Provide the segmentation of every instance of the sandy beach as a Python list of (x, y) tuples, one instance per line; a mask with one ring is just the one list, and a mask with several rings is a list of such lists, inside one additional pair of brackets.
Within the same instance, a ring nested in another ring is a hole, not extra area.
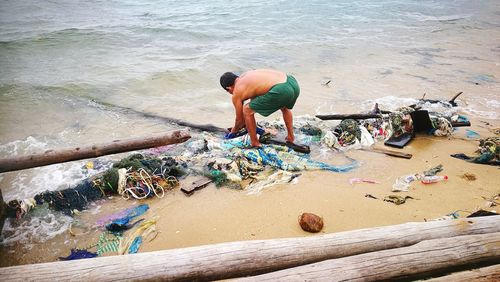
[[(225, 187), (218, 188), (212, 184), (188, 197), (177, 187), (161, 199), (127, 200), (117, 197), (98, 203), (98, 210), (95, 204), (74, 217), (88, 227), (72, 230), (76, 234), (86, 234), (73, 236), (66, 232), (41, 244), (35, 244), (29, 250), (21, 245), (1, 249), (1, 260), (3, 266), (54, 261), (69, 254), (70, 248), (83, 248), (95, 242), (102, 229), (90, 228), (98, 218), (138, 204), (148, 204), (151, 208), (143, 217), (147, 219), (157, 217), (157, 234), (152, 241), (143, 242), (140, 252), (170, 249), (234, 241), (310, 236), (316, 235), (301, 230), (297, 218), (304, 212), (315, 213), (323, 218), (325, 225), (321, 233), (331, 233), (364, 228), (432, 220), (457, 211), (462, 218), (479, 209), (495, 211), (497, 207), (488, 207), (486, 199), (499, 193), (500, 181), (497, 167), (470, 163), (449, 156), (461, 152), (472, 156), (479, 142), (465, 136), (465, 128), (460, 128), (450, 137), (438, 137), (419, 133), (402, 151), (413, 155), (412, 159), (395, 158), (378, 153), (350, 149), (346, 155), (361, 162), (360, 167), (347, 173), (338, 173), (322, 171), (303, 171), (296, 184), (277, 185), (263, 189), (260, 193), (250, 195), (244, 190), (236, 190)], [(391, 192), (392, 186), (398, 177), (427, 170), (441, 163), (444, 169), (439, 175), (448, 175), (448, 181), (425, 185), (417, 181), (412, 182), (408, 192)], [(499, 126), (472, 119), (474, 129), (481, 137), (494, 136), (490, 130)], [(383, 200), (384, 196), (395, 194), (413, 197), (400, 206)], [(364, 183), (349, 184), (351, 178), (374, 179), (378, 184)], [(475, 181), (464, 177), (465, 173), (475, 175)], [(180, 185), (185, 185), (193, 178), (187, 178)], [(367, 193), (379, 199), (368, 198)]]
[[(317, 145), (312, 146), (311, 159), (333, 164), (343, 164), (350, 157), (359, 165), (349, 172), (303, 171), (290, 183), (270, 186), (257, 193), (211, 184), (187, 197), (180, 189), (199, 176), (190, 175), (161, 199), (127, 200), (118, 195), (90, 203), (85, 210), (70, 216), (43, 207), (19, 221), (7, 221), (0, 237), (0, 267), (56, 261), (70, 254), (72, 248), (84, 249), (96, 244), (104, 228), (95, 226), (98, 220), (141, 204), (148, 204), (149, 210), (139, 218), (156, 219), (156, 232), (141, 244), (138, 253), (226, 242), (321, 235), (366, 228), (432, 220), (454, 213), (462, 218), (479, 209), (500, 212), (500, 207), (488, 205), (488, 199), (500, 193), (499, 167), (466, 162), (449, 156), (460, 152), (473, 157), (481, 138), (499, 137), (500, 119), (500, 7), (497, 0), (485, 0), (480, 3), (464, 0), (420, 1), (408, 0), (374, 1), (254, 1), (248, 3), (220, 0), (208, 2), (150, 1), (2, 1), (0, 7), (0, 158), (20, 156), (65, 148), (72, 148), (130, 138), (142, 138), (186, 128), (167, 121), (163, 117), (226, 128), (234, 125), (234, 109), (230, 97), (219, 85), (220, 75), (230, 70), (237, 73), (260, 68), (276, 69), (294, 75), (302, 90), (293, 110), (295, 120), (305, 116), (332, 114), (368, 113), (376, 102), (382, 110), (392, 111), (416, 103), (422, 98), (447, 101), (461, 91), (456, 107), (446, 109), (468, 117), (471, 127), (457, 127), (449, 137), (438, 137), (421, 132), (403, 149), (387, 147), (379, 140), (375, 147), (413, 154), (409, 160), (357, 149), (340, 152)], [(5, 201), (29, 199), (47, 190), (53, 192), (73, 187), (99, 171), (86, 169), (86, 161), (107, 165), (126, 157), (129, 153), (113, 155), (0, 174), (0, 187)], [(426, 185), (417, 181), (411, 182), (408, 193), (391, 191), (398, 178), (431, 169), (441, 164), (448, 180)], [(323, 217), (324, 226), (320, 233), (312, 234), (302, 230), (297, 221), (304, 211)], [(382, 199), (392, 194), (410, 197), (400, 206)], [(257, 122), (272, 121), (282, 116), (277, 112), (266, 118), (257, 115)], [(191, 142), (202, 141), (203, 133), (192, 131)], [(355, 177), (378, 183), (350, 183)], [(340, 121), (324, 121), (331, 131)], [(172, 147), (186, 149), (188, 142)], [(467, 129), (477, 133), (468, 136)]]

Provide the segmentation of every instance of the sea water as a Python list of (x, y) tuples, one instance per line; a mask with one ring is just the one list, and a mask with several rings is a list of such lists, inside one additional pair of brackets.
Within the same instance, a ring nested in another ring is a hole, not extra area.
[[(427, 1), (408, 0), (354, 1), (324, 0), (298, 1), (224, 1), (220, 0), (202, 1), (90, 1), (11, 1), (1, 0), (0, 5), (0, 157), (41, 152), (45, 150), (100, 143), (121, 138), (146, 136), (172, 130), (175, 126), (159, 120), (146, 118), (132, 111), (143, 112), (199, 123), (209, 123), (222, 127), (230, 127), (234, 119), (234, 112), (229, 96), (219, 85), (219, 76), (226, 71), (242, 72), (257, 68), (270, 68), (282, 70), (295, 76), (301, 87), (301, 95), (294, 109), (294, 115), (304, 115), (363, 112), (369, 110), (376, 101), (382, 109), (392, 110), (399, 106), (411, 104), (424, 95), (431, 99), (448, 99), (460, 91), (459, 108), (464, 114), (497, 121), (500, 107), (500, 4), (498, 0), (484, 1), (453, 0)], [(6, 201), (31, 197), (45, 190), (63, 189), (89, 176), (81, 169), (85, 160), (22, 171), (0, 174), (0, 185)], [(120, 109), (131, 108), (132, 112)]]

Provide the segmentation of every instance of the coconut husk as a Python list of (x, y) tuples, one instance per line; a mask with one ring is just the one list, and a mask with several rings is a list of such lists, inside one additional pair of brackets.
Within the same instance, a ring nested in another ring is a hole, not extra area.
[(304, 213), (300, 216), (299, 223), (300, 225), (303, 230), (308, 232), (315, 233), (316, 233), (322, 230), (324, 224), (322, 218), (314, 214), (310, 213)]

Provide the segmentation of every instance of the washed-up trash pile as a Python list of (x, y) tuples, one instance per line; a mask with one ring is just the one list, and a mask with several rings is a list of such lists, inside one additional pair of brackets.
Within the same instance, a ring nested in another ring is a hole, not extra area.
[[(461, 218), (469, 218), (483, 216), (493, 216), (498, 215), (498, 213), (494, 211), (488, 211), (481, 209), (477, 209), (476, 211), (472, 212), (468, 211), (460, 210), (455, 211), (440, 217), (436, 218), (430, 220), (424, 219), (424, 221), (432, 221), (451, 220)], [(464, 213), (469, 215), (465, 216), (464, 217)]]
[[(297, 137), (299, 143), (309, 144), (314, 142), (318, 142), (338, 151), (368, 147), (379, 141), (383, 141), (385, 145), (403, 148), (414, 136), (416, 132), (424, 132), (437, 136), (450, 136), (454, 130), (454, 126), (465, 126), (470, 125), (468, 118), (451, 110), (452, 104), (445, 102), (441, 104), (446, 110), (439, 112), (437, 108), (429, 106), (428, 100), (421, 100), (416, 105), (401, 107), (391, 112), (380, 110), (377, 103), (370, 113), (354, 115), (336, 115), (348, 117), (343, 119), (326, 115), (314, 117), (303, 116), (294, 120), (301, 134)], [(266, 128), (266, 132), (284, 131), (284, 125), (278, 122), (268, 122), (261, 124)], [(340, 119), (339, 123), (333, 127), (325, 120)], [(357, 116), (354, 120), (348, 116)]]
[(411, 183), (419, 179), (423, 184), (429, 184), (434, 183), (448, 179), (448, 176), (435, 175), (443, 170), (443, 166), (441, 164), (432, 168), (421, 173), (416, 173), (403, 176), (399, 177), (393, 185), (392, 190), (394, 192), (408, 192)]
[[(424, 110), (429, 100), (422, 100), (415, 105), (400, 108), (391, 112), (381, 111), (376, 104), (371, 113), (377, 117), (359, 120), (343, 119), (335, 125), (315, 117), (308, 116), (296, 117), (294, 121), (296, 136), (296, 143), (324, 148), (334, 148), (333, 156), (327, 162), (314, 159), (319, 156), (294, 150), (292, 146), (265, 144), (259, 148), (251, 148), (248, 134), (243, 133), (230, 137), (204, 132), (186, 143), (166, 147), (161, 150), (149, 150), (147, 154), (134, 154), (116, 163), (107, 171), (90, 177), (74, 187), (56, 191), (47, 191), (29, 199), (15, 200), (8, 203), (8, 216), (20, 218), (37, 206), (44, 205), (70, 215), (85, 208), (88, 203), (112, 195), (120, 195), (124, 198), (144, 199), (152, 197), (162, 198), (166, 192), (179, 184), (179, 178), (189, 175), (197, 175), (209, 177), (215, 185), (247, 190), (254, 193), (272, 185), (296, 182), (302, 170), (321, 170), (335, 172), (349, 172), (359, 165), (357, 161), (342, 154), (346, 150), (372, 146), (376, 141), (388, 141), (406, 136), (413, 136), (415, 131), (424, 129), (432, 134), (441, 136), (451, 134), (453, 122), (468, 122), (467, 118), (452, 112), (440, 113)], [(259, 137), (278, 136), (286, 131), (283, 121), (260, 122), (258, 131)], [(420, 180), (424, 183), (431, 183), (442, 180), (439, 176), (423, 178), (416, 174), (398, 180), (393, 191), (407, 191), (410, 182)], [(373, 182), (365, 179), (353, 179), (350, 183)], [(495, 145), (493, 157), (498, 158), (498, 141)], [(487, 151), (490, 158), (492, 150), (488, 144)], [(93, 169), (93, 165), (86, 164), (86, 168)], [(450, 101), (449, 108), (454, 105)]]
[(186, 174), (186, 169), (185, 165), (176, 161), (170, 157), (156, 158), (158, 157), (146, 157), (140, 154), (134, 154), (116, 163), (109, 169), (102, 173), (92, 176), (73, 187), (57, 191), (46, 191), (36, 195), (32, 198), (20, 200), (13, 200), (7, 203), (6, 215), (8, 217), (23, 218), (29, 211), (38, 206), (47, 206), (53, 210), (60, 211), (68, 215), (71, 215), (86, 208), (89, 203), (109, 196), (118, 194), (126, 198), (133, 197), (137, 199), (142, 199), (152, 197), (163, 197), (165, 191), (174, 188), (178, 183), (178, 178)]
[(453, 154), (452, 157), (468, 161), (469, 162), (498, 166), (500, 165), (500, 137), (491, 137), (479, 140), (479, 146), (476, 152), (477, 156), (468, 156), (463, 153)]
[(137, 253), (142, 243), (147, 240), (153, 240), (157, 235), (156, 225), (158, 218), (154, 217), (150, 219), (141, 219), (133, 221), (134, 219), (141, 216), (149, 210), (149, 205), (143, 204), (125, 210), (113, 215), (107, 217), (98, 221), (98, 228), (103, 229), (98, 237), (97, 242), (83, 248), (72, 249), (70, 255), (66, 257), (60, 257), (59, 260), (70, 260), (90, 258), (101, 256), (108, 253), (118, 255)]
[[(264, 144), (259, 148), (251, 148), (248, 134), (230, 139), (222, 139), (206, 132), (202, 137), (204, 142), (194, 141), (185, 145), (189, 150), (178, 153), (182, 158), (187, 160), (192, 171), (210, 178), (218, 186), (225, 186), (240, 189), (247, 189), (253, 193), (261, 190), (266, 187), (278, 184), (289, 183), (300, 175), (299, 171), (310, 170), (322, 170), (334, 172), (347, 172), (357, 167), (357, 161), (343, 156), (344, 164), (336, 165), (314, 160), (311, 155), (295, 151), (291, 147), (271, 144)], [(269, 127), (269, 131), (274, 130)]]

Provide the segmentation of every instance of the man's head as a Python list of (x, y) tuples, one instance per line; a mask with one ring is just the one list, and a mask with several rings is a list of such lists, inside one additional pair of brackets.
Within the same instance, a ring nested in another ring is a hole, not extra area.
[(233, 88), (236, 78), (238, 78), (238, 76), (231, 72), (225, 72), (220, 78), (220, 83), (223, 89), (227, 91), (232, 94)]

